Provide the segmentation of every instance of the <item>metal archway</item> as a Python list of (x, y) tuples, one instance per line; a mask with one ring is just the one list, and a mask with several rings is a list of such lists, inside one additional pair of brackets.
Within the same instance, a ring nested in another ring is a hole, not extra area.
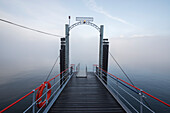
[(80, 21), (80, 22), (75, 23), (69, 27), (69, 31), (75, 27), (79, 25), (89, 25), (95, 28), (100, 32), (100, 28), (95, 24), (90, 22), (84, 22)]
[(66, 45), (65, 50), (65, 56), (66, 62), (65, 69), (69, 68), (69, 34), (70, 30), (77, 26), (82, 25), (88, 25), (93, 27), (99, 31), (100, 33), (100, 37), (99, 48), (100, 46), (99, 51), (99, 67), (102, 68), (102, 61), (103, 57), (102, 59), (103, 53), (103, 36), (104, 26), (102, 25), (101, 24), (99, 28), (96, 24), (95, 24), (89, 21), (80, 21), (76, 23), (75, 23), (70, 26), (67, 24), (65, 24), (65, 40), (66, 44), (65, 47)]

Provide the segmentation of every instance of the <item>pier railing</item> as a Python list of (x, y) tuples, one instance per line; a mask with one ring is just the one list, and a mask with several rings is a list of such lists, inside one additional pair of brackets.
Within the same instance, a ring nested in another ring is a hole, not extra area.
[[(124, 103), (129, 106), (131, 111), (131, 109), (134, 111), (138, 113), (149, 112), (155, 113), (149, 106), (144, 103), (146, 96), (148, 97), (148, 96), (167, 106), (170, 107), (170, 104), (168, 104), (165, 102), (144, 91), (142, 89), (138, 88), (127, 82), (123, 80), (108, 72), (107, 72), (99, 67), (96, 66), (98, 65), (93, 65), (93, 70), (97, 69), (94, 72), (99, 79), (104, 85), (108, 90), (115, 98), (121, 105), (121, 102), (123, 106), (122, 107), (125, 109), (127, 108), (128, 110), (127, 106), (124, 106), (125, 105)], [(133, 99), (133, 101), (129, 101), (125, 98), (125, 94), (132, 99)], [(110, 78), (107, 82), (104, 78), (103, 80), (103, 76)], [(135, 102), (136, 104), (136, 102), (140, 104), (134, 105), (131, 104)], [(130, 91), (134, 92), (136, 95), (131, 94)]]
[[(72, 76), (73, 75), (74, 65), (72, 65), (72, 66), (62, 72), (54, 77), (47, 81), (46, 81), (38, 87), (34, 89), (30, 92), (13, 103), (8, 106), (2, 110), (1, 109), (0, 113), (2, 113), (13, 107), (14, 105), (18, 103), (32, 94), (32, 104), (26, 108), (23, 112), (23, 113), (30, 112), (34, 113), (38, 113), (44, 111), (42, 112), (47, 112), (51, 107), (52, 105), (58, 97), (68, 82)], [(38, 99), (36, 95), (41, 87), (43, 86), (41, 85), (45, 85), (45, 91), (43, 91), (43, 93)], [(38, 105), (41, 101), (42, 103), (42, 98), (46, 98), (43, 101), (43, 103), (41, 107), (37, 107), (37, 103)], [(51, 87), (49, 88), (48, 84), (50, 83)], [(52, 91), (52, 94), (51, 92), (49, 97), (48, 93)], [(60, 76), (60, 75), (63, 75), (61, 79)], [(70, 72), (67, 71), (70, 70)], [(62, 82), (62, 83), (60, 82), (61, 80)], [(54, 85), (51, 85), (52, 84)]]

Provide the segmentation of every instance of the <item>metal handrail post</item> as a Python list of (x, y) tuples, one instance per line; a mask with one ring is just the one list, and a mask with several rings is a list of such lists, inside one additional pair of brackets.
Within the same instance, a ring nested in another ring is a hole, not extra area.
[(71, 75), (72, 69), (70, 67), (69, 77)]
[(143, 104), (142, 106), (143, 100), (143, 96), (142, 91), (144, 90), (141, 89), (139, 94), (140, 98), (140, 113), (143, 113)]
[[(116, 78), (116, 85), (119, 90), (118, 78)], [(117, 92), (117, 94), (118, 99), (119, 97)], [(118, 90), (117, 91), (118, 93)]]
[(45, 84), (46, 90), (46, 106), (48, 104), (48, 100), (47, 96), (48, 92), (47, 89), (48, 91), (48, 86), (49, 85)]
[(100, 68), (99, 70), (99, 76), (101, 79), (101, 74), (102, 70)]
[(97, 71), (97, 75), (99, 76), (99, 69), (100, 68), (96, 67)]
[(94, 72), (94, 65), (93, 67), (93, 74)]
[[(33, 104), (35, 102), (35, 98), (36, 94), (35, 93), (35, 88), (33, 91), (33, 101), (32, 99), (33, 103), (32, 101)], [(35, 103), (32, 108), (32, 112), (35, 113)]]
[(63, 78), (64, 72), (61, 73), (62, 77), (60, 81), (60, 86), (61, 84), (60, 89), (62, 87), (61, 83), (62, 85), (63, 81), (64, 76)]
[(71, 67), (71, 76), (73, 72), (73, 67)]
[(74, 73), (76, 70), (76, 65), (74, 65)]
[(96, 73), (98, 76), (97, 69), (97, 65), (96, 68)]
[(67, 77), (70, 73), (70, 71), (68, 69), (66, 72)]

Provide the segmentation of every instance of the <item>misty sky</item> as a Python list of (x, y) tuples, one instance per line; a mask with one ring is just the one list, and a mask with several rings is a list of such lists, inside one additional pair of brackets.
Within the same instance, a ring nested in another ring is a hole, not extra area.
[[(94, 23), (99, 26), (104, 24), (104, 37), (109, 38), (110, 46), (110, 51), (126, 71), (134, 73), (146, 73), (159, 74), (164, 73), (169, 74), (170, 60), (170, 18), (170, 0), (95, 0), (24, 0), (0, 0), (0, 18), (15, 22), (16, 23), (30, 27), (44, 31), (64, 36), (65, 32), (64, 29), (66, 23), (68, 23), (68, 16), (71, 16), (71, 24), (75, 23), (75, 17), (89, 16), (94, 18)], [(1, 76), (6, 75), (11, 75), (15, 73), (19, 73), (22, 71), (27, 71), (47, 67), (50, 69), (55, 59), (59, 54), (60, 42), (59, 38), (38, 33), (24, 29), (2, 22), (0, 22), (0, 72)], [(92, 64), (98, 63), (99, 41), (99, 32), (90, 26), (82, 25), (74, 28), (70, 33), (70, 45), (71, 63), (81, 63), (84, 65), (92, 66)], [(113, 59), (109, 58), (110, 71), (115, 65)]]

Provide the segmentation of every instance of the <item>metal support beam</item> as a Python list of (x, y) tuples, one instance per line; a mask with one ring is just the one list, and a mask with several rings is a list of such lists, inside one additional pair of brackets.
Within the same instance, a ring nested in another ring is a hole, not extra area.
[[(99, 48), (100, 46), (99, 51), (99, 67), (102, 69), (102, 61), (103, 57), (102, 59), (103, 55), (103, 36), (104, 32), (103, 34), (104, 28), (104, 26), (102, 25), (100, 25), (100, 41), (99, 46), (100, 44)], [(102, 71), (101, 69), (101, 72), (98, 73), (100, 73), (100, 77), (101, 77)]]
[(95, 28), (100, 32), (100, 28), (95, 24), (91, 22), (85, 22), (85, 23), (80, 21), (80, 22), (75, 23), (69, 27), (69, 31), (70, 30), (79, 25), (89, 25)]
[[(61, 43), (60, 56), (60, 73), (64, 71), (66, 69), (65, 66), (66, 62), (64, 61), (66, 60), (65, 57), (65, 52), (66, 54), (65, 50), (66, 42), (65, 43), (65, 38), (61, 38)], [(60, 76), (61, 81), (60, 82), (61, 87), (62, 86), (61, 83), (62, 85), (65, 78), (63, 78), (64, 73), (63, 72)]]
[[(108, 56), (109, 48), (109, 44), (108, 39), (103, 39), (103, 65), (102, 63), (103, 70), (108, 71), (108, 58), (109, 54)], [(103, 72), (104, 75), (102, 76), (104, 80), (104, 81), (107, 85), (107, 73), (105, 73)]]
[[(66, 38), (65, 36), (66, 40), (66, 70), (69, 66), (69, 31), (75, 27), (79, 25), (89, 25), (95, 28), (100, 32), (100, 36), (99, 49), (99, 67), (102, 68), (103, 58), (103, 39), (104, 29), (104, 25), (100, 25), (100, 28), (95, 24), (89, 21), (85, 22), (87, 21), (81, 21), (79, 22), (78, 22), (70, 26), (67, 24), (65, 26), (65, 34)], [(103, 71), (99, 72), (101, 76), (102, 72)]]
[[(69, 68), (69, 25), (67, 24), (65, 24), (65, 32), (66, 44), (66, 48), (65, 49), (67, 50), (65, 50), (66, 64), (66, 68), (65, 69)], [(68, 71), (69, 73), (69, 70)]]

